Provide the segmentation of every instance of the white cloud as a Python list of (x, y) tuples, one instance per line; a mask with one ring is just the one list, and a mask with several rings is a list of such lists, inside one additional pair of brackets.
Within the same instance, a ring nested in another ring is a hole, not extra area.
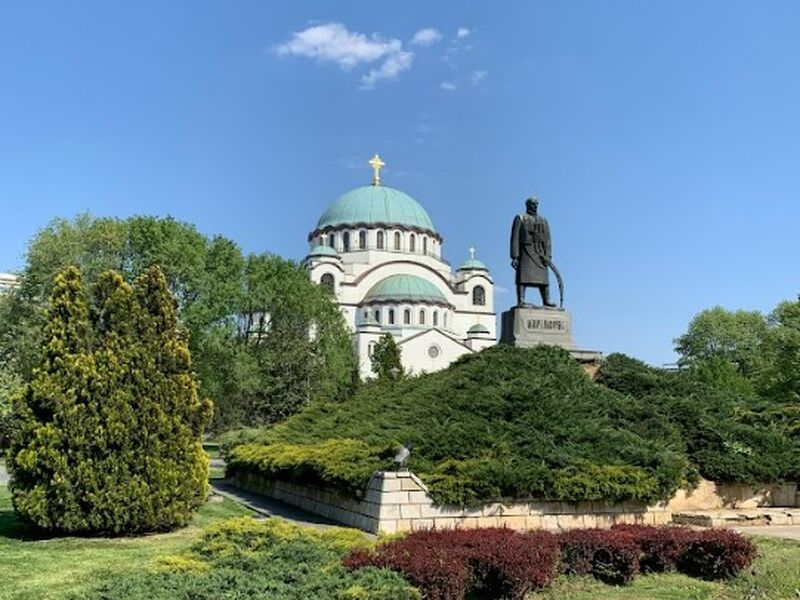
[(442, 90), (449, 91), (455, 91), (457, 88), (456, 84), (452, 82), (447, 81), (440, 83), (440, 87)]
[(412, 44), (423, 46), (429, 46), (438, 42), (442, 39), (442, 34), (436, 28), (426, 28), (420, 30), (415, 33), (411, 41)]
[(368, 90), (373, 89), (378, 81), (383, 80), (395, 79), (399, 74), (411, 68), (413, 62), (414, 54), (408, 51), (399, 51), (388, 56), (378, 69), (372, 69), (368, 74), (363, 76), (361, 80), (361, 88)]
[(458, 38), (462, 39), (467, 37), (472, 33), (470, 29), (462, 26), (458, 28), (456, 34), (457, 38)]
[(476, 70), (471, 73), (470, 80), (473, 86), (479, 84), (489, 73), (485, 70)]
[(350, 69), (359, 64), (371, 62), (401, 50), (402, 44), (399, 40), (393, 39), (385, 40), (374, 34), (370, 37), (360, 33), (348, 31), (346, 27), (339, 23), (328, 23), (310, 27), (302, 31), (293, 33), (290, 40), (277, 46), (276, 51), (280, 56), (292, 55), (310, 58), (325, 62), (333, 62), (343, 69)]

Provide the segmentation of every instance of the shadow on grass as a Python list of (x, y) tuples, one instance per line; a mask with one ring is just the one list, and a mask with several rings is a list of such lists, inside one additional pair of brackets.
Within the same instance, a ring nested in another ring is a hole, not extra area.
[(19, 520), (14, 512), (13, 508), (4, 504), (0, 508), (0, 538), (4, 538), (13, 539), (21, 541), (38, 541), (48, 539), (52, 539), (60, 536)]

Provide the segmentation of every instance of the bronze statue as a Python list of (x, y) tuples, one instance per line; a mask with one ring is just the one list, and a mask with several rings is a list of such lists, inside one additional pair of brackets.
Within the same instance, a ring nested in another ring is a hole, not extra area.
[(563, 307), (563, 284), (560, 274), (552, 261), (552, 247), (549, 226), (547, 220), (538, 214), (538, 198), (529, 198), (526, 202), (526, 213), (515, 217), (512, 227), (510, 246), (511, 265), (516, 272), (517, 307), (529, 306), (525, 303), (525, 287), (536, 287), (540, 290), (543, 306), (551, 308), (557, 306), (550, 300), (548, 267), (553, 269), (559, 284), (560, 296), (560, 306)]

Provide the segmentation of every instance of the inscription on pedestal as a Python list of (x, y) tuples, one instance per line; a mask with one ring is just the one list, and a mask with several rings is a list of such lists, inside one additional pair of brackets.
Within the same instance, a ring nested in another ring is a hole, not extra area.
[(569, 312), (555, 309), (526, 307), (516, 307), (502, 314), (502, 326), (501, 343), (524, 347), (530, 347), (542, 344), (555, 345), (570, 350), (575, 348), (574, 342), (572, 338), (572, 318)]

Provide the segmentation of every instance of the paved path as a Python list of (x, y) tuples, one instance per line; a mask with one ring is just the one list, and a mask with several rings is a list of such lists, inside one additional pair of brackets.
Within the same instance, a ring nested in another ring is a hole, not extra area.
[(757, 526), (736, 528), (736, 530), (745, 535), (755, 535), (769, 537), (776, 537), (800, 541), (800, 525), (771, 525), (767, 526)]
[(245, 506), (265, 518), (276, 516), (284, 518), (302, 526), (320, 528), (339, 527), (343, 526), (327, 518), (303, 510), (280, 501), (257, 494), (251, 493), (236, 487), (229, 480), (215, 479), (210, 482), (214, 493), (233, 500)]

